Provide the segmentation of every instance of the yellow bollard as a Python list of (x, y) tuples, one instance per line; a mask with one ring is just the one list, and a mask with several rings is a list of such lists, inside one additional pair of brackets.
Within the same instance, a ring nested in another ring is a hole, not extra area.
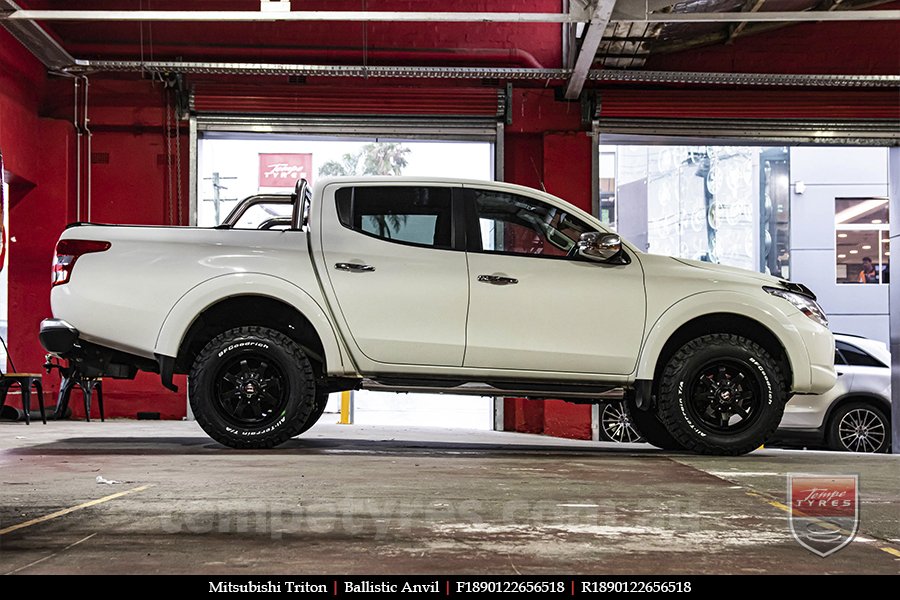
[(340, 418), (338, 424), (343, 424), (345, 425), (352, 424), (352, 391), (341, 391)]

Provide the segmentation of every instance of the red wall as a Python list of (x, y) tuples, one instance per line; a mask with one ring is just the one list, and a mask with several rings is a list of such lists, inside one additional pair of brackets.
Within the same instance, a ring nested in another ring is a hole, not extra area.
[[(41, 318), (49, 313), (49, 269), (53, 246), (66, 221), (65, 211), (70, 185), (70, 173), (67, 158), (71, 141), (69, 128), (64, 122), (40, 118), (38, 109), (45, 78), (43, 67), (4, 31), (0, 29), (0, 149), (3, 153), (6, 178), (10, 185), (8, 266), (9, 292), (8, 298), (9, 350), (17, 371), (38, 371), (43, 361), (43, 351), (36, 343), (37, 328)], [(54, 391), (51, 383), (47, 394), (49, 398)], [(17, 399), (11, 395), (10, 404), (16, 405)]]
[[(72, 101), (70, 80), (47, 81), (42, 66), (4, 31), (0, 29), (0, 144), (11, 189), (9, 226), (9, 346), (17, 371), (39, 371), (45, 357), (37, 339), (40, 321), (50, 315), (50, 264), (56, 240), (67, 223), (75, 220), (75, 188), (74, 130), (70, 120)], [(158, 155), (165, 152), (162, 130), (162, 92), (143, 82), (97, 82), (90, 91), (97, 101), (91, 108), (94, 154), (108, 154), (108, 164), (93, 164), (93, 221), (118, 223), (165, 223), (163, 166), (159, 164)], [(159, 411), (165, 419), (185, 416), (185, 393), (173, 394), (160, 386), (158, 376), (144, 374), (133, 382), (105, 381), (106, 415), (134, 417), (137, 411)], [(58, 387), (57, 375), (44, 376), (45, 403), (54, 404)], [(187, 144), (185, 139), (183, 168), (185, 196), (187, 191)], [(78, 393), (71, 405), (77, 417), (83, 413)], [(18, 398), (10, 396), (10, 404), (19, 405)], [(41, 103), (45, 91), (51, 102)]]

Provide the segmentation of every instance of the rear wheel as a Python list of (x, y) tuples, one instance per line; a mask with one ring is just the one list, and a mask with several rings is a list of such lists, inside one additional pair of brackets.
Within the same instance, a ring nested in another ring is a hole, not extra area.
[(862, 453), (885, 453), (889, 451), (891, 441), (890, 434), (890, 421), (887, 415), (880, 408), (868, 403), (860, 402), (851, 402), (838, 408), (830, 420), (828, 436), (829, 447), (835, 450)]
[(316, 403), (312, 412), (298, 432), (298, 435), (304, 433), (314, 426), (322, 416), (326, 407), (328, 399), (328, 393), (316, 393)]
[(730, 334), (710, 334), (688, 342), (673, 355), (664, 369), (658, 396), (659, 416), (669, 433), (687, 449), (704, 454), (737, 455), (750, 452), (763, 444), (776, 430), (781, 419), (786, 401), (786, 385), (779, 365), (767, 351), (750, 339)]
[(315, 381), (312, 367), (301, 347), (294, 341), (278, 331), (261, 327), (241, 327), (224, 332), (209, 342), (195, 359), (189, 378), (190, 403), (197, 421), (208, 435), (222, 444), (235, 448), (272, 448), (301, 433), (316, 409)]

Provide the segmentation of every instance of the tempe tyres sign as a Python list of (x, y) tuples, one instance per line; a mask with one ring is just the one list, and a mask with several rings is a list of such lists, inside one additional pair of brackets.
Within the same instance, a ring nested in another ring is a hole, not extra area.
[(312, 162), (312, 153), (275, 154), (259, 153), (259, 188), (293, 188), (298, 179), (304, 178), (311, 182)]

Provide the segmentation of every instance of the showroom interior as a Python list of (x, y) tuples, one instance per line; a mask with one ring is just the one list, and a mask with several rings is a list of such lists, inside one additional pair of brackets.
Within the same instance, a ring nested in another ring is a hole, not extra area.
[[(228, 2), (0, 0), (0, 152), (3, 178), (0, 330), (6, 345), (4, 372), (42, 373), (43, 403), (52, 416), (61, 387), (57, 372), (42, 372), (46, 353), (37, 336), (43, 319), (50, 317), (51, 263), (59, 236), (71, 222), (214, 228), (248, 195), (292, 193), (301, 177), (312, 185), (329, 176), (397, 175), (509, 182), (553, 194), (595, 217), (642, 252), (720, 264), (801, 283), (814, 290), (834, 333), (876, 341), (892, 351), (887, 402), (900, 396), (900, 292), (890, 290), (890, 260), (900, 202), (900, 2), (875, 0), (465, 0), (448, 4), (422, 0), (233, 0)], [(897, 485), (900, 413), (886, 409), (894, 454), (860, 455), (789, 444), (736, 458), (688, 455), (636, 444), (602, 443), (603, 403), (517, 397), (360, 391), (333, 393), (318, 426), (281, 448), (240, 452), (208, 440), (192, 420), (185, 375), (174, 375), (175, 392), (165, 389), (157, 373), (139, 372), (134, 380), (103, 379), (103, 423), (95, 401), (88, 421), (78, 391), (67, 419), (23, 422), (20, 393), (9, 392), (0, 421), (0, 571), (7, 573), (596, 573), (898, 573), (900, 550)], [(854, 543), (824, 560), (796, 544), (785, 521), (785, 476), (790, 473), (858, 474), (863, 517)], [(555, 302), (532, 309), (559, 322), (561, 336), (580, 336), (578, 324), (565, 321), (571, 303), (591, 302), (597, 319), (616, 319), (617, 290), (593, 299), (573, 298), (560, 288)], [(47, 516), (118, 492), (128, 495), (44, 520)]]

